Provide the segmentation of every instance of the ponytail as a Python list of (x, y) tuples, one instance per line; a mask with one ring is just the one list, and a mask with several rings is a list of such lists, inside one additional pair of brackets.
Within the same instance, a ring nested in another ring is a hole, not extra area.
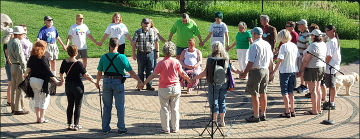
[(335, 36), (338, 42), (338, 48), (340, 48), (340, 41), (338, 35), (339, 34), (335, 32)]

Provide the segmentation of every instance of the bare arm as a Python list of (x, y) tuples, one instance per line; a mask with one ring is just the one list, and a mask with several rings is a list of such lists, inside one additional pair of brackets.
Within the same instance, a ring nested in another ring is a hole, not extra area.
[(100, 83), (99, 83), (102, 77), (102, 71), (98, 71), (97, 73), (96, 80), (97, 78), (96, 84), (96, 86), (99, 90), (100, 88)]
[(72, 35), (68, 35), (66, 42), (66, 46), (64, 50), (66, 50), (66, 49), (69, 44), (72, 37)]
[(60, 37), (59, 36), (56, 38), (57, 40), (63, 47), (65, 50), (65, 46)]
[(23, 77), (26, 78), (31, 71), (30, 67), (29, 69), (28, 67), (25, 72)]
[(100, 43), (102, 44), (106, 39), (106, 38), (110, 35), (105, 33)]
[(189, 66), (185, 65), (184, 61), (184, 59), (185, 51), (187, 50), (183, 50), (180, 56), (180, 60), (179, 61), (182, 67), (186, 68)]
[(202, 42), (201, 35), (197, 35), (197, 36), (199, 40), (199, 42)]
[(206, 67), (205, 70), (198, 75), (193, 78), (194, 79), (198, 79), (202, 78), (206, 76)]
[(198, 56), (198, 60), (197, 64), (194, 65), (195, 68), (199, 67), (202, 63), (202, 54), (200, 50), (197, 50)]
[(192, 83), (191, 79), (189, 77), (184, 71), (180, 69), (179, 74), (181, 77), (185, 78), (188, 82)]
[(166, 42), (166, 40), (159, 34), (161, 33), (157, 33), (158, 37), (161, 41)]
[(144, 84), (147, 84), (148, 83), (158, 75), (156, 74), (158, 73), (154, 72), (144, 81)]
[(168, 41), (171, 41), (172, 39), (173, 33), (171, 31), (169, 35)]
[(226, 46), (229, 46), (229, 39), (228, 32), (225, 32), (225, 42)]
[(90, 40), (96, 44), (98, 43), (93, 37), (91, 34), (87, 34), (87, 36)]
[(140, 89), (144, 87), (144, 84), (133, 70), (127, 72), (129, 73), (131, 77), (134, 77), (132, 78), (138, 81), (137, 85), (138, 86), (136, 87)]
[[(212, 32), (209, 32), (209, 33), (206, 38), (205, 38), (203, 42), (199, 42), (203, 45), (211, 38)], [(200, 39), (199, 38), (199, 40), (200, 40)]]
[(234, 47), (235, 47), (237, 43), (236, 39), (231, 46), (226, 48), (227, 52), (228, 51)]
[(329, 63), (332, 58), (331, 56), (327, 55), (326, 58), (325, 62), (328, 63)]
[(253, 43), (253, 39), (251, 38), (248, 39), (250, 43), (251, 45)]
[(5, 56), (9, 65), (11, 66), (12, 63), (11, 62), (9, 58), (8, 51), (7, 49), (3, 50), (5, 51)]
[(302, 72), (304, 72), (305, 68), (310, 60), (312, 56), (311, 54), (306, 53), (302, 63), (301, 67), (299, 71)]
[(130, 35), (129, 34), (125, 34), (125, 36), (131, 43), (132, 40)]
[(83, 76), (88, 80), (93, 83), (96, 84), (96, 82), (88, 72), (86, 72)]

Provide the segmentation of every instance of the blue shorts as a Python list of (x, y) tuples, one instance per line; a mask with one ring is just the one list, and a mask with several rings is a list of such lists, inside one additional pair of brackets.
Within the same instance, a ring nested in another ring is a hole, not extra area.
[(187, 47), (184, 48), (180, 47), (177, 46), (176, 49), (176, 55), (181, 55), (182, 51), (186, 49)]
[(6, 72), (8, 81), (11, 81), (11, 67), (10, 66), (6, 61), (5, 66)]
[(296, 76), (295, 72), (293, 73), (280, 73), (280, 80), (281, 94), (284, 95), (292, 94), (293, 93), (293, 89), (295, 86), (294, 81), (295, 83)]

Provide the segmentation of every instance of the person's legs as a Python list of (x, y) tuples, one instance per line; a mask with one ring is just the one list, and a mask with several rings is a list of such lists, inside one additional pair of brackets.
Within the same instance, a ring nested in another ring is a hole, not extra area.
[(74, 125), (79, 125), (79, 119), (81, 111), (82, 99), (83, 99), (84, 91), (84, 87), (82, 83), (82, 82), (78, 83), (73, 83), (75, 84), (74, 93), (75, 110), (74, 113)]
[(157, 64), (157, 61), (158, 57), (156, 57), (156, 49), (153, 50), (154, 54), (154, 62), (153, 67), (155, 68)]
[[(158, 89), (158, 93), (161, 109), (160, 107), (160, 112), (161, 126), (163, 131), (167, 131), (168, 132), (170, 131), (169, 120), (170, 120), (169, 115), (169, 110), (170, 96), (172, 87), (169, 87), (165, 88), (160, 88)], [(172, 114), (171, 116), (177, 116), (173, 114)]]
[(280, 84), (282, 97), (284, 101), (285, 109), (285, 113), (288, 113), (289, 111), (289, 99), (288, 92), (292, 91), (292, 89), (290, 90), (287, 89), (290, 87), (288, 87), (290, 83), (289, 81), (290, 75), (290, 73), (281, 73), (279, 74), (280, 78), (279, 76), (280, 80)]
[(321, 109), (321, 98), (320, 85), (320, 81), (316, 81), (315, 84), (315, 92), (317, 97), (316, 98), (316, 108), (317, 112), (321, 113), (322, 112)]
[(308, 84), (309, 90), (311, 94), (312, 108), (312, 113), (314, 114), (318, 112), (317, 109), (317, 96), (318, 98), (316, 91), (315, 93), (316, 89), (315, 82), (307, 81), (305, 82)]
[(24, 99), (23, 101), (24, 96), (22, 91), (18, 88), (16, 87), (24, 80), (22, 75), (22, 71), (20, 67), (20, 65), (13, 64), (11, 68), (12, 80), (12, 84), (14, 92), (15, 99), (14, 104), (15, 102), (14, 109), (16, 111), (23, 111), (24, 104), (23, 103)]
[(125, 124), (125, 99), (124, 84), (120, 82), (122, 81), (119, 79), (113, 79), (114, 89), (114, 93), (115, 102), (115, 106), (117, 110), (117, 115), (118, 119), (117, 126), (119, 131), (126, 131)]
[(67, 124), (71, 125), (72, 123), (73, 110), (74, 106), (74, 103), (75, 99), (74, 101), (75, 96), (73, 95), (75, 95), (73, 91), (74, 89), (73, 84), (69, 82), (70, 83), (66, 82), (65, 85), (65, 91), (67, 98), (68, 104), (66, 114), (67, 112)]
[(85, 69), (86, 69), (87, 65), (87, 58), (82, 58), (82, 62)]
[(7, 89), (7, 105), (11, 105), (11, 90), (12, 86), (11, 83), (12, 85), (11, 80), (11, 68), (10, 66), (6, 61), (5, 66), (6, 73), (7, 75), (8, 82), (7, 86), (8, 84)]
[(252, 101), (252, 105), (254, 112), (253, 111), (255, 118), (259, 118), (259, 99), (257, 95), (251, 95)]
[(294, 72), (295, 73), (290, 73), (290, 76), (289, 77), (287, 91), (288, 89), (288, 99), (290, 103), (290, 112), (295, 112), (294, 106), (295, 107), (294, 103), (295, 103), (294, 101), (293, 88), (297, 86), (295, 86), (296, 84), (296, 73)]
[(171, 118), (171, 125), (173, 132), (177, 132), (179, 130), (180, 124), (179, 126), (180, 117), (179, 110), (181, 91), (181, 87), (178, 85), (174, 86), (173, 85), (171, 92), (172, 92), (172, 96), (170, 98), (170, 102)]
[(103, 107), (102, 127), (102, 131), (106, 132), (107, 131), (111, 130), (110, 125), (111, 118), (111, 114), (113, 99), (113, 84), (112, 80), (115, 80), (113, 79), (104, 78), (103, 80), (103, 84), (102, 101), (104, 106)]
[(40, 113), (40, 108), (39, 110), (40, 104), (40, 94), (42, 87), (44, 81), (41, 79), (33, 77), (31, 77), (29, 82), (32, 89), (34, 93), (34, 102), (35, 114), (37, 118), (37, 122), (42, 122), (41, 116)]
[(146, 66), (147, 62), (146, 64), (146, 54), (138, 52), (137, 55), (138, 71), (138, 76), (143, 83), (144, 81), (144, 73)]
[(219, 112), (219, 103), (220, 89), (221, 85), (209, 85), (208, 90), (208, 96), (209, 104), (211, 112), (213, 115), (213, 120), (217, 121), (217, 116)]
[(52, 71), (55, 76), (56, 76), (56, 61), (54, 60), (50, 60), (49, 62), (51, 71)]
[(224, 125), (225, 121), (224, 123), (224, 118), (226, 111), (226, 103), (225, 99), (227, 94), (229, 83), (227, 82), (223, 84), (219, 90), (219, 101), (218, 99), (219, 105), (219, 111), (220, 121), (221, 125)]
[(259, 71), (260, 77), (262, 80), (261, 79), (259, 89), (260, 99), (260, 103), (262, 112), (262, 116), (266, 117), (267, 100), (267, 94), (266, 96), (267, 90), (267, 86), (269, 79), (269, 70), (267, 69), (260, 69)]
[[(148, 78), (152, 73), (154, 69), (154, 64), (153, 66), (154, 62), (154, 52), (150, 52), (152, 53), (147, 54), (146, 65), (145, 71), (146, 75), (146, 78)], [(150, 81), (150, 82), (146, 84), (147, 89), (148, 88), (151, 88), (152, 86), (152, 81)]]
[[(244, 71), (246, 67), (248, 60), (248, 50), (250, 49), (237, 49), (240, 50), (240, 56), (239, 69), (240, 71)], [(246, 76), (245, 79), (248, 79), (248, 76)]]

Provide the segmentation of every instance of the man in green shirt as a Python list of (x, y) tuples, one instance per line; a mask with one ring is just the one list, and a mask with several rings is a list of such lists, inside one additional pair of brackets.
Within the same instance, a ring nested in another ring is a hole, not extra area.
[(199, 40), (199, 42), (203, 42), (202, 41), (198, 27), (194, 21), (190, 19), (188, 14), (184, 13), (182, 15), (182, 19), (177, 20), (174, 24), (170, 30), (170, 33), (168, 41), (171, 41), (172, 39), (173, 34), (178, 33), (176, 42), (177, 46), (176, 55), (176, 59), (180, 59), (181, 52), (188, 47), (187, 41), (195, 36), (197, 36)]

